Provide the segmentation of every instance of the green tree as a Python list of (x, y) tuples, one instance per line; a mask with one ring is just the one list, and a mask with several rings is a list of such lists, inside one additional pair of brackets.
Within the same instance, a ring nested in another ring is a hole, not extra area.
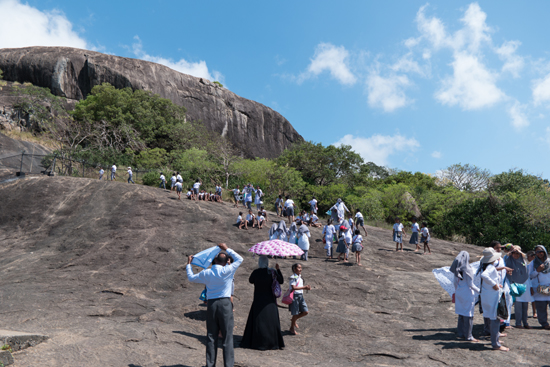
[(150, 169), (155, 168), (160, 168), (165, 166), (168, 157), (165, 149), (159, 148), (154, 148), (152, 149), (148, 148), (139, 152), (135, 159), (136, 164), (138, 167)]

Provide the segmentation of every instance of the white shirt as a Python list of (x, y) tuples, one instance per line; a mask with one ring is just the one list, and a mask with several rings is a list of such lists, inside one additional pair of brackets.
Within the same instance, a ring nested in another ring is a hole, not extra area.
[(314, 223), (318, 221), (319, 219), (314, 213), (311, 217), (312, 223)]
[(237, 219), (237, 224), (238, 224), (242, 221), (242, 217), (240, 214)]
[(182, 190), (182, 184), (181, 182), (177, 182), (175, 185), (177, 189)]
[(419, 232), (419, 227), (418, 223), (413, 223), (411, 227), (412, 233)]
[(423, 227), (425, 228), (422, 228), (421, 233), (422, 231), (422, 236), (426, 237), (426, 239), (429, 235), (429, 231), (427, 227)]
[(259, 189), (257, 190), (256, 191), (255, 202), (256, 204), (260, 204), (262, 200), (261, 199), (262, 191), (263, 190)]
[(363, 239), (361, 235), (357, 235), (353, 237), (352, 243), (362, 243)]
[(336, 231), (335, 227), (331, 224), (332, 225), (326, 225), (323, 230), (323, 234), (325, 234), (325, 239), (328, 240), (332, 241), (333, 239), (333, 237)]
[(240, 194), (240, 190), (237, 188), (233, 190), (234, 195), (237, 196)]
[(317, 201), (316, 199), (312, 199), (309, 203), (312, 207), (316, 207)]
[(404, 227), (402, 223), (395, 223), (393, 226), (393, 230), (396, 232), (402, 232)]
[(165, 181), (166, 180), (164, 175), (161, 175), (160, 177), (161, 181)]
[(193, 188), (197, 188), (198, 189), (201, 185), (201, 183), (200, 182), (196, 182), (193, 184)]
[(241, 264), (243, 260), (241, 256), (231, 249), (227, 249), (227, 253), (233, 258), (234, 262), (229, 265), (224, 266), (218, 265), (214, 265), (209, 269), (205, 269), (197, 274), (193, 274), (192, 268), (189, 263), (186, 268), (188, 279), (191, 282), (205, 284), (207, 289), (207, 300), (222, 298), (227, 298), (231, 297), (231, 292), (233, 283), (234, 275), (237, 269)]
[(102, 169), (100, 169), (99, 174), (102, 175), (104, 174), (104, 170)]
[(359, 212), (357, 212), (355, 216), (355, 218), (357, 218), (362, 219), (363, 217), (363, 215)]
[(116, 165), (114, 165), (111, 167), (111, 171), (113, 172), (116, 172), (117, 168)]
[[(289, 286), (291, 286), (293, 285), (297, 287), (303, 287), (303, 280), (300, 275), (293, 274), (290, 278), (290, 281)], [(302, 289), (300, 290), (295, 290), (294, 293), (297, 294), (303, 294), (303, 290)]]
[(190, 197), (192, 195), (191, 191), (188, 191), (186, 195), (188, 196), (186, 197)]
[(261, 222), (266, 219), (265, 218), (263, 215), (262, 216), (261, 214), (258, 218), (258, 221)]
[(285, 208), (292, 207), (293, 207), (294, 202), (292, 201), (294, 200), (289, 199), (287, 201), (286, 199), (284, 206)]
[(302, 219), (303, 221), (308, 222), (310, 218), (308, 214), (307, 213), (305, 214), (304, 215)]
[(177, 181), (176, 176), (172, 176), (171, 178), (171, 182), (174, 183)]
[(130, 176), (132, 176), (132, 174), (133, 174), (131, 169), (127, 169), (129, 170), (127, 171)]
[(176, 180), (182, 182), (183, 180), (182, 181), (182, 176), (179, 174), (178, 174), (176, 179), (178, 179)]
[(252, 214), (247, 214), (246, 219), (248, 221), (249, 221), (253, 219), (254, 219), (255, 216)]

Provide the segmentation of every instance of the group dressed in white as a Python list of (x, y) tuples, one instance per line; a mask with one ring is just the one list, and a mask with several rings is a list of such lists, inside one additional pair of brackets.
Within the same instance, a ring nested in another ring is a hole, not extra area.
[(453, 262), (450, 270), (454, 275), (455, 292), (453, 298), (458, 319), (457, 331), (458, 337), (473, 342), (479, 342), (472, 334), (474, 310), (476, 305), (479, 301), (484, 320), (483, 336), (489, 336), (494, 350), (506, 351), (510, 349), (500, 344), (500, 338), (508, 335), (502, 332), (508, 328), (512, 328), (510, 322), (513, 306), (515, 313), (515, 328), (522, 329), (529, 329), (528, 318), (529, 303), (533, 303), (533, 318), (537, 318), (543, 329), (550, 329), (548, 321), (548, 308), (550, 304), (550, 262), (545, 246), (536, 246), (535, 250), (524, 254), (519, 246), (508, 244), (503, 246), (497, 241), (493, 241), (490, 247), (484, 249), (477, 273), (481, 278), (481, 287), (476, 286), (474, 270), (469, 261), (470, 255), (465, 251), (461, 251)]

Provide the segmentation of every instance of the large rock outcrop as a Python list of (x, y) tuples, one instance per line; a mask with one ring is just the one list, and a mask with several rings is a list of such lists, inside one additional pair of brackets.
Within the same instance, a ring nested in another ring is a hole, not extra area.
[(77, 100), (85, 98), (90, 92), (93, 86), (107, 82), (118, 88), (130, 87), (134, 89), (148, 90), (187, 108), (187, 116), (189, 120), (200, 120), (210, 129), (228, 137), (246, 156), (266, 157), (270, 158), (278, 155), (293, 143), (303, 139), (283, 116), (262, 104), (243, 98), (207, 80), (180, 73), (163, 65), (136, 59), (114, 56), (86, 50), (64, 47), (27, 47), (23, 48), (0, 49), (0, 68), (4, 73), (4, 79), (9, 81), (28, 82), (38, 86), (50, 88), (55, 95)]

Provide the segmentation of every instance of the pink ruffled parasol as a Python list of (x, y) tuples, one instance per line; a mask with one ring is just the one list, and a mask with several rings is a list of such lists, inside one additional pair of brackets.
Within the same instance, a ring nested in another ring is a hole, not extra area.
[(297, 245), (293, 244), (280, 240), (271, 240), (258, 243), (250, 248), (248, 251), (258, 255), (277, 256), (300, 256), (304, 254), (304, 251), (300, 249)]

